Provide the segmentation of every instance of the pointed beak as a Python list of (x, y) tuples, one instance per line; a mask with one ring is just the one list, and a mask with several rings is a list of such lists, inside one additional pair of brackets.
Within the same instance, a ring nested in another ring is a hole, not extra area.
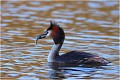
[(46, 31), (42, 34), (38, 35), (38, 36), (35, 41), (35, 45), (37, 45), (37, 42), (38, 40), (46, 37), (48, 33), (48, 31)]

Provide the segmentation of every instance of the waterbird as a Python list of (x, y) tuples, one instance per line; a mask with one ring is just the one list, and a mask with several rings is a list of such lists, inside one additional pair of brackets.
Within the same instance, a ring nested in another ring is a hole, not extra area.
[(37, 43), (39, 39), (47, 38), (45, 37), (49, 36), (53, 39), (54, 43), (54, 44), (50, 52), (49, 53), (47, 61), (50, 63), (65, 64), (75, 64), (79, 65), (81, 64), (85, 65), (83, 64), (94, 65), (102, 65), (100, 66), (104, 65), (108, 65), (106, 64), (111, 63), (110, 61), (104, 58), (97, 55), (85, 52), (77, 51), (71, 51), (65, 54), (61, 55), (60, 56), (59, 52), (61, 48), (65, 38), (65, 34), (63, 29), (57, 24), (58, 23), (54, 21), (50, 21), (50, 27), (42, 34), (38, 35), (38, 37), (37, 37), (35, 42), (37, 46)]

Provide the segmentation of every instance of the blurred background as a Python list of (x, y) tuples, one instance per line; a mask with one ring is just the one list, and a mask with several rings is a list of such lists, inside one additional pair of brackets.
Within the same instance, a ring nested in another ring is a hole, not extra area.
[[(1, 79), (4, 80), (29, 80), (36, 80), (54, 78), (59, 78), (57, 79), (64, 78), (65, 80), (82, 79), (118, 79), (119, 73), (118, 75), (119, 67), (119, 13), (119, 5), (117, 0), (111, 1), (106, 0), (104, 1), (1, 1), (1, 36)], [(111, 61), (112, 63), (108, 66), (102, 66), (102, 68), (96, 68), (74, 67), (68, 67), (67, 69), (61, 70), (62, 69), (57, 70), (52, 70), (48, 68), (47, 63), (47, 57), (50, 50), (53, 44), (53, 40), (49, 37), (45, 39), (41, 40), (39, 40), (38, 46), (35, 46), (35, 42), (36, 36), (42, 33), (49, 27), (50, 23), (48, 23), (52, 20), (53, 20), (57, 22), (64, 30), (66, 34), (66, 38), (60, 53), (61, 54), (65, 53), (69, 51), (74, 50), (82, 51), (91, 53), (96, 54), (105, 58)], [(52, 72), (53, 71), (53, 73), (49, 73), (50, 71)]]

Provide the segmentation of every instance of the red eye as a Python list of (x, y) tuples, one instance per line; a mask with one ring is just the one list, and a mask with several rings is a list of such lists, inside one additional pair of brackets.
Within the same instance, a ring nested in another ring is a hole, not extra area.
[(53, 31), (57, 32), (58, 30), (59, 32), (59, 28), (55, 26), (53, 27)]

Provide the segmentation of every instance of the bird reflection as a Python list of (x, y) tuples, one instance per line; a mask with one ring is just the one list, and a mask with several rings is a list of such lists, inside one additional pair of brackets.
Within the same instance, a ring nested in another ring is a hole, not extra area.
[[(69, 71), (79, 71), (81, 73), (82, 72), (83, 73), (84, 72), (86, 74), (92, 75), (92, 73), (96, 72), (96, 69), (98, 69), (98, 68), (101, 69), (102, 67), (99, 66), (93, 66), (93, 65), (79, 65), (79, 66), (78, 65), (74, 65), (74, 64), (56, 64), (56, 63), (48, 63), (49, 72), (48, 70), (49, 78), (51, 78), (51, 79), (64, 79), (70, 76), (72, 76), (72, 74), (69, 73)], [(80, 68), (84, 68), (85, 69), (85, 68), (91, 68), (91, 71), (85, 71), (80, 69)], [(87, 76), (87, 78), (90, 78), (91, 76)], [(96, 68), (96, 69), (93, 69), (93, 68)], [(66, 75), (66, 74), (69, 74), (69, 75)], [(80, 69), (80, 70), (79, 69)]]

